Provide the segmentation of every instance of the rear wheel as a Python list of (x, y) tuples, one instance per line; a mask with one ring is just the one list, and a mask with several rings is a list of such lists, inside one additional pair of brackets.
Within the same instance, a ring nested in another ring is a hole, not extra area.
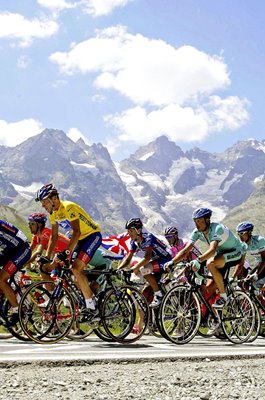
[[(101, 309), (103, 326), (107, 334), (116, 341), (122, 343), (132, 343), (139, 339), (144, 333), (148, 325), (149, 317), (149, 307), (145, 298), (139, 290), (131, 286), (122, 286), (120, 287), (109, 291), (104, 298)], [(138, 329), (135, 329), (136, 325)]]

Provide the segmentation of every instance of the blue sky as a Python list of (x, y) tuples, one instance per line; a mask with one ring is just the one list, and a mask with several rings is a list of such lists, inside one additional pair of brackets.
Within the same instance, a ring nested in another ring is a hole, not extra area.
[(43, 0), (2, 0), (0, 7), (0, 144), (14, 146), (47, 128), (62, 129), (74, 140), (81, 136), (88, 144), (100, 142), (107, 146), (114, 161), (125, 158), (141, 146), (164, 134), (185, 150), (197, 146), (208, 151), (222, 151), (237, 141), (251, 138), (264, 139), (264, 104), (265, 74), (264, 70), (265, 4), (263, 0)]

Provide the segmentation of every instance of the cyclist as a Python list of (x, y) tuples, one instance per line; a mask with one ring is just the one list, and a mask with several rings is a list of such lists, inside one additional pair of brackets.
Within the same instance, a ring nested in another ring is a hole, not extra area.
[(227, 299), (224, 285), (223, 274), (227, 271), (226, 265), (228, 262), (240, 260), (244, 252), (244, 248), (241, 243), (231, 230), (221, 223), (211, 222), (212, 211), (207, 208), (198, 208), (193, 213), (193, 219), (196, 226), (191, 235), (189, 243), (174, 257), (172, 261), (167, 264), (164, 268), (171, 268), (176, 263), (182, 260), (190, 251), (196, 241), (200, 240), (208, 244), (208, 249), (196, 259), (191, 261), (194, 270), (199, 270), (203, 261), (206, 261), (206, 265), (212, 275), (214, 281), (212, 286), (216, 286), (219, 290), (220, 296), (212, 306), (216, 308), (222, 308)]
[(241, 262), (237, 265), (234, 273), (234, 277), (235, 277), (241, 274), (244, 267), (245, 258), (247, 253), (255, 257), (256, 264), (254, 268), (251, 270), (251, 274), (249, 276), (252, 280), (256, 281), (256, 285), (261, 288), (265, 283), (265, 237), (258, 235), (254, 235), (252, 234), (254, 226), (250, 221), (245, 221), (238, 224), (236, 230), (241, 241), (247, 245), (246, 253), (245, 253)]
[(12, 313), (8, 322), (7, 323), (8, 326), (14, 326), (19, 321), (18, 312), (18, 302), (14, 291), (9, 283), (9, 279), (27, 263), (31, 255), (31, 250), (25, 234), (14, 225), (4, 220), (0, 220), (0, 264), (3, 268), (0, 272), (0, 288), (4, 293), (12, 307)]
[(143, 224), (140, 218), (132, 218), (127, 221), (125, 226), (131, 238), (130, 252), (125, 257), (120, 264), (119, 269), (123, 268), (127, 265), (129, 265), (135, 253), (144, 251), (143, 256), (132, 268), (132, 271), (137, 275), (140, 269), (141, 273), (148, 282), (152, 288), (154, 293), (154, 298), (149, 307), (158, 307), (161, 302), (163, 295), (157, 283), (156, 275), (160, 274), (164, 272), (163, 265), (172, 259), (172, 254), (170, 248), (168, 247), (153, 234), (143, 229)]
[[(180, 238), (178, 235), (178, 229), (175, 227), (172, 226), (165, 228), (164, 236), (171, 247), (172, 253), (173, 257), (174, 256), (181, 250), (182, 250), (189, 241), (188, 239), (184, 238)], [(189, 262), (190, 261), (197, 258), (201, 253), (199, 249), (194, 245), (191, 249), (191, 251), (186, 255), (184, 259)]]
[[(40, 263), (40, 269), (42, 277), (45, 280), (50, 279), (50, 273), (54, 268), (54, 266), (51, 266), (50, 259), (44, 256), (42, 256), (44, 251), (47, 251), (49, 243), (51, 239), (51, 234), (52, 230), (46, 227), (47, 215), (44, 213), (33, 212), (28, 217), (28, 222), (31, 233), (33, 235), (30, 246), (33, 253), (28, 263), (33, 263), (38, 256)], [(58, 240), (55, 248), (51, 257), (52, 258), (56, 252), (60, 252), (66, 249), (69, 244), (70, 239), (65, 236), (59, 232), (58, 235)]]
[(57, 258), (62, 261), (68, 260), (72, 251), (73, 272), (79, 286), (85, 298), (86, 306), (82, 313), (85, 319), (99, 314), (92, 297), (93, 294), (89, 286), (88, 280), (83, 272), (83, 270), (95, 253), (101, 243), (102, 239), (100, 226), (91, 218), (81, 206), (73, 202), (64, 200), (60, 200), (58, 191), (52, 183), (43, 186), (38, 190), (35, 201), (40, 201), (42, 205), (49, 214), (52, 229), (51, 240), (47, 249), (47, 257), (50, 258), (55, 249), (58, 238), (58, 224), (63, 221), (70, 222), (72, 233), (69, 243), (65, 249), (57, 254)]

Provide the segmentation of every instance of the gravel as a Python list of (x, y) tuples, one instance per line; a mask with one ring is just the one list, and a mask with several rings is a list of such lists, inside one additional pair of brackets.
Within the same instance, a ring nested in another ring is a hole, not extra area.
[(130, 361), (118, 363), (109, 362), (101, 363), (71, 362), (63, 363), (28, 363), (20, 364), (12, 363), (0, 364), (0, 400), (35, 400), (39, 399), (44, 400), (58, 399), (73, 400), (117, 400), (121, 399), (126, 400), (132, 399), (137, 400), (206, 400), (243, 399), (260, 400), (265, 398), (265, 382), (264, 378), (265, 358), (205, 359), (191, 361), (191, 360), (134, 362)]

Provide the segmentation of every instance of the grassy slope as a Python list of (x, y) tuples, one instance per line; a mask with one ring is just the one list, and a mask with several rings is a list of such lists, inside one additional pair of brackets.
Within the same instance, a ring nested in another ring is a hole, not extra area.
[(27, 236), (30, 241), (31, 239), (31, 235), (28, 226), (27, 221), (18, 214), (15, 209), (12, 208), (7, 206), (1, 205), (0, 206), (0, 219), (5, 220), (13, 224), (24, 232)]

